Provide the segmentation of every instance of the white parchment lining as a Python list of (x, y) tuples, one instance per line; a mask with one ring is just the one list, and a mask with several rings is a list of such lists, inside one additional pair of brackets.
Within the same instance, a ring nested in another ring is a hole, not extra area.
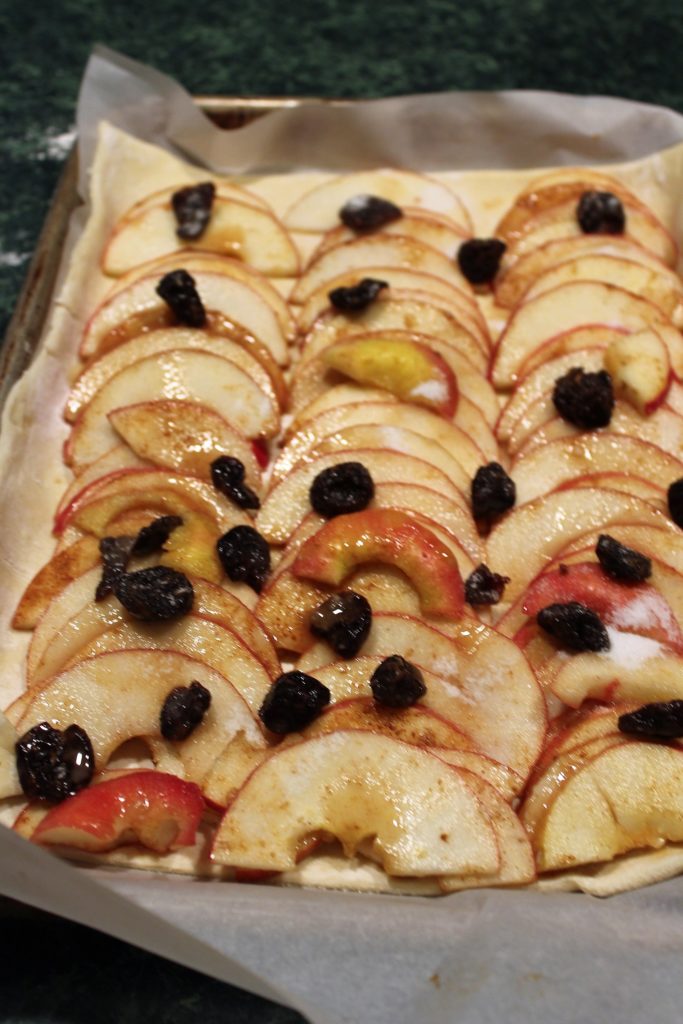
[[(0, 892), (86, 924), (263, 995), (295, 1006), (315, 1024), (402, 1024), (407, 1022), (482, 1024), (615, 1020), (669, 1024), (680, 1018), (683, 939), (683, 882), (678, 879), (601, 901), (569, 893), (474, 891), (436, 899), (271, 888), (102, 869), (73, 868), (0, 828)], [(429, 170), (504, 169), (633, 160), (683, 141), (683, 118), (671, 111), (619, 100), (534, 93), (446, 94), (373, 101), (347, 108), (309, 107), (275, 113), (235, 132), (223, 133), (208, 123), (179, 85), (157, 72), (99, 48), (88, 65), (79, 101), (78, 124), (81, 141), (81, 185), (84, 196), (98, 122), (104, 119), (137, 136), (220, 172), (259, 174), (301, 169), (341, 170), (389, 164)], [(663, 850), (651, 861), (651, 880), (666, 876), (680, 849)], [(50, 472), (59, 487), (61, 469), (37, 462), (33, 482)], [(24, 406), (14, 400), (6, 408), (4, 426), (22, 416)], [(54, 317), (70, 328), (69, 296)], [(10, 481), (1, 481), (0, 504), (9, 501)], [(34, 424), (28, 419), (19, 424), (29, 435)], [(30, 375), (22, 387), (30, 398)]]

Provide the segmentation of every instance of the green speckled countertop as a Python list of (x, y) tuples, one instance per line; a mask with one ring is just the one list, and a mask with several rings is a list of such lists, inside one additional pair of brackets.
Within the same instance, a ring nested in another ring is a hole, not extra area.
[[(89, 0), (4, 0), (0, 5), (0, 32), (3, 74), (0, 84), (0, 337), (10, 316), (60, 169), (73, 139), (74, 113), (80, 77), (92, 45), (99, 41), (175, 76), (192, 92), (237, 95), (314, 95), (359, 97), (439, 90), (525, 88), (614, 95), (667, 105), (683, 112), (683, 20), (680, 0), (616, 0), (608, 5), (579, 0), (570, 5), (544, 0), (376, 0), (371, 4), (350, 0), (298, 0), (290, 5), (274, 0), (204, 0), (190, 5), (182, 0), (148, 0), (143, 4)], [(0, 1024), (72, 1024), (87, 1020), (137, 1022), (288, 1024), (301, 1020), (298, 1014), (197, 975), (86, 929), (0, 901)]]

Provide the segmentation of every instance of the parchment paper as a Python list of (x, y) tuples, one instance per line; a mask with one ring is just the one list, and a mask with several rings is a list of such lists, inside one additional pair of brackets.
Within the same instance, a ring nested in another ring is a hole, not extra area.
[[(433, 899), (288, 889), (71, 867), (0, 827), (0, 893), (81, 922), (258, 993), (296, 1007), (315, 1024), (446, 1024), (527, 1024), (534, 1021), (573, 1022), (614, 1020), (668, 1024), (681, 1018), (683, 936), (683, 882), (678, 879), (604, 901), (569, 893), (474, 891)], [(85, 197), (96, 123), (103, 118), (136, 135), (223, 172), (256, 173), (294, 168), (345, 169), (389, 163), (421, 169), (509, 168), (620, 161), (655, 152), (683, 140), (683, 118), (673, 112), (625, 101), (532, 93), (448, 94), (381, 100), (346, 108), (309, 107), (274, 114), (236, 132), (222, 133), (209, 124), (180, 86), (157, 72), (99, 48), (88, 65), (79, 102), (78, 123), (82, 141), (81, 186)]]

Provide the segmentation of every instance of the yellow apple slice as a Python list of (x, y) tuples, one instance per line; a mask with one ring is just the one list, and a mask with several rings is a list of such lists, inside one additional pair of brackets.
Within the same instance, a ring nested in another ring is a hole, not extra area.
[(673, 540), (678, 534), (677, 529), (665, 514), (643, 500), (605, 489), (593, 488), (569, 488), (536, 499), (509, 512), (501, 522), (492, 529), (487, 541), (486, 565), (494, 566), (497, 573), (511, 577), (505, 592), (506, 600), (512, 601), (523, 592), (531, 581), (556, 554), (579, 536), (599, 529), (603, 532), (611, 532), (612, 524), (636, 524), (656, 526), (669, 530)]
[(665, 399), (672, 377), (671, 363), (667, 347), (655, 331), (640, 331), (611, 342), (605, 353), (604, 364), (612, 378), (616, 394), (626, 399), (643, 415), (648, 416)]
[(331, 229), (339, 224), (339, 211), (349, 199), (359, 195), (370, 195), (385, 199), (400, 207), (415, 207), (447, 217), (469, 233), (472, 225), (467, 209), (459, 198), (448, 186), (425, 175), (395, 168), (356, 172), (328, 180), (307, 192), (290, 207), (283, 220), (290, 230), (319, 232)]
[[(295, 867), (300, 844), (313, 834), (324, 833), (341, 841), (347, 855), (352, 855), (364, 839), (371, 840), (373, 853), (389, 874), (417, 876), (460, 873), (495, 874), (501, 864), (494, 828), (463, 774), (424, 751), (387, 737), (352, 731), (340, 731), (278, 751), (251, 775), (223, 818), (216, 835), (212, 855), (215, 861), (245, 868), (282, 871)], [(288, 797), (295, 786), (298, 796), (294, 803)]]
[(297, 276), (299, 269), (298, 253), (287, 231), (279, 220), (270, 211), (243, 201), (218, 195), (213, 200), (209, 222), (205, 230), (197, 240), (189, 241), (179, 238), (176, 232), (177, 223), (169, 202), (163, 202), (143, 207), (136, 213), (130, 212), (120, 219), (104, 251), (102, 265), (103, 273), (116, 277), (142, 263), (173, 252), (180, 248), (199, 249), (236, 257), (269, 276), (282, 277)]
[(528, 355), (546, 339), (556, 335), (558, 322), (566, 331), (575, 327), (600, 324), (632, 331), (667, 322), (660, 310), (647, 300), (615, 286), (594, 282), (576, 282), (562, 285), (522, 304), (514, 311), (499, 341), (494, 357), (492, 372), (494, 384), (503, 389), (512, 387), (519, 377), (519, 370)]
[(164, 352), (139, 361), (124, 369), (109, 380), (82, 411), (65, 445), (65, 461), (77, 473), (118, 444), (118, 436), (108, 420), (108, 414), (118, 408), (143, 402), (169, 399), (189, 401), (206, 406), (225, 418), (248, 438), (275, 436), (279, 426), (279, 415), (275, 403), (243, 370), (227, 360), (208, 352), (178, 349)]
[(395, 452), (380, 452), (369, 449), (348, 449), (343, 454), (333, 453), (322, 456), (297, 468), (269, 492), (257, 516), (257, 529), (270, 543), (279, 544), (285, 543), (298, 524), (311, 509), (309, 493), (315, 477), (323, 470), (344, 462), (355, 461), (361, 462), (369, 472), (376, 484), (409, 481), (434, 490), (457, 504), (462, 504), (462, 497), (457, 489), (443, 473), (422, 460)]
[[(127, 288), (104, 300), (87, 321), (79, 351), (82, 360), (89, 360), (112, 349), (123, 340), (157, 327), (166, 327), (174, 322), (166, 304), (156, 292), (160, 277), (155, 274), (134, 282)], [(192, 276), (207, 313), (215, 313), (238, 331), (252, 335), (266, 347), (280, 365), (285, 366), (289, 360), (287, 342), (272, 306), (249, 284), (224, 274), (198, 271)]]
[[(245, 467), (245, 482), (259, 494), (262, 487), (261, 471), (252, 447), (245, 437), (224, 418), (210, 408), (192, 402), (168, 400), (143, 402), (114, 409), (108, 414), (109, 421), (128, 447), (140, 458), (159, 467), (209, 479), (211, 463), (221, 455), (229, 455), (239, 459)], [(83, 480), (90, 467), (77, 480)]]
[(260, 731), (245, 701), (223, 675), (190, 655), (166, 650), (129, 649), (112, 651), (81, 661), (57, 675), (41, 689), (29, 692), (29, 701), (17, 725), (19, 735), (44, 720), (60, 730), (75, 722), (86, 731), (92, 744), (98, 770), (104, 767), (116, 749), (128, 739), (154, 736), (160, 738), (160, 712), (168, 693), (177, 686), (189, 686), (192, 681), (198, 681), (211, 692), (211, 705), (202, 722), (188, 738), (175, 746), (189, 780), (199, 782), (214, 760), (232, 737), (241, 731), (255, 747), (263, 743)]
[(304, 271), (292, 291), (289, 301), (295, 304), (305, 303), (317, 289), (343, 274), (351, 272), (358, 274), (364, 267), (387, 266), (430, 273), (467, 292), (472, 290), (454, 262), (437, 250), (415, 239), (398, 236), (376, 234), (358, 238), (329, 250), (323, 254)]

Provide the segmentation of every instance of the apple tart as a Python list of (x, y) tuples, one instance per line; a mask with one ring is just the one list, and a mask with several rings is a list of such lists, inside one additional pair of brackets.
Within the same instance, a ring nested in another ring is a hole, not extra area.
[[(607, 173), (573, 167), (549, 173), (429, 175), (390, 168), (344, 175), (291, 173), (243, 181), (219, 179), (104, 125), (93, 171), (92, 212), (72, 260), (61, 302), (71, 320), (57, 324), (32, 373), (39, 379), (52, 352), (63, 375), (59, 412), (63, 462), (34, 515), (42, 533), (33, 565), (11, 569), (12, 643), (5, 660), (13, 672), (0, 722), (0, 795), (18, 833), (69, 856), (238, 879), (432, 894), (479, 886), (571, 885), (604, 894), (680, 871), (683, 834), (683, 503), (683, 294), (666, 190), (646, 162)], [(20, 445), (9, 423), (4, 457)]]

